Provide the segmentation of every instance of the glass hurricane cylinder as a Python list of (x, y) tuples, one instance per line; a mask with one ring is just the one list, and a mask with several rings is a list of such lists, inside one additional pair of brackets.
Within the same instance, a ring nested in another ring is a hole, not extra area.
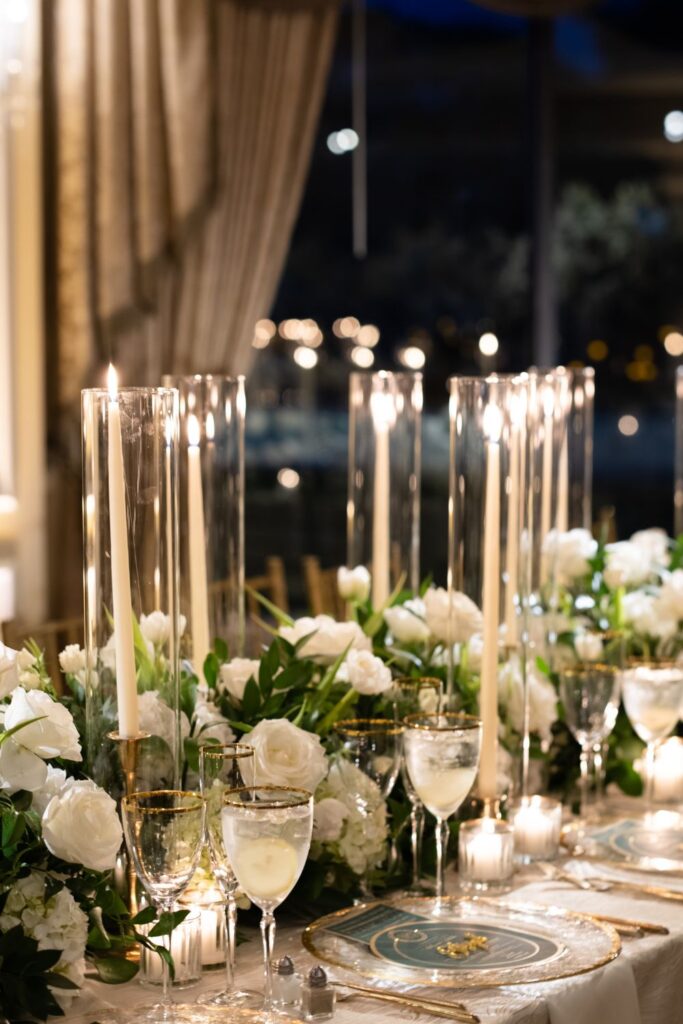
[(384, 604), (395, 587), (400, 584), (415, 591), (419, 588), (420, 571), (421, 419), (423, 398), (422, 373), (392, 373), (383, 371), (374, 374), (350, 373), (348, 494), (347, 513), (347, 561), (350, 566), (366, 565), (372, 574), (372, 604), (378, 608)]
[(479, 794), (488, 804), (497, 800), (496, 771), (498, 725), (498, 676), (500, 663), (513, 653), (517, 644), (517, 613), (519, 606), (520, 538), (524, 496), (524, 469), (520, 462), (520, 433), (524, 428), (527, 378), (493, 375), (486, 377), (454, 377), (450, 379), (449, 571), (448, 576), (449, 598), (448, 648), (452, 653), (448, 687), (449, 707), (456, 707), (458, 692), (468, 692), (479, 683), (480, 714), (482, 721), (482, 750), (478, 786)]
[(204, 661), (217, 637), (226, 642), (231, 657), (243, 654), (245, 621), (244, 616), (244, 436), (246, 405), (244, 378), (209, 375), (195, 375), (184, 377), (164, 377), (164, 383), (179, 388), (180, 402), (179, 521), (180, 610), (188, 624), (181, 643), (181, 653), (192, 661), (195, 672), (201, 678)]
[(573, 368), (568, 371), (567, 421), (564, 444), (561, 450), (559, 492), (560, 498), (566, 497), (566, 504), (558, 503), (558, 527), (559, 531), (577, 528), (592, 529), (593, 436), (594, 424), (595, 370), (591, 367)]
[(115, 380), (111, 390), (91, 389), (82, 391), (83, 522), (84, 538), (84, 614), (86, 661), (86, 755), (91, 776), (115, 796), (140, 786), (147, 789), (175, 786), (178, 778), (180, 751), (179, 677), (178, 667), (179, 633), (177, 566), (177, 526), (178, 393), (167, 388), (127, 388), (115, 391)]
[(678, 366), (676, 373), (676, 402), (675, 425), (675, 468), (674, 491), (674, 529), (676, 538), (683, 533), (683, 366)]

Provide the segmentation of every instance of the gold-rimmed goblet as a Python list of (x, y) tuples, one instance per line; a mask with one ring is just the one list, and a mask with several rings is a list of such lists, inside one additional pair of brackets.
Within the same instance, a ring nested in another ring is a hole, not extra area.
[[(387, 799), (394, 786), (400, 770), (402, 725), (393, 719), (373, 718), (340, 719), (333, 728), (338, 741), (340, 755), (376, 784), (383, 799)], [(351, 794), (358, 809), (365, 818), (372, 812), (372, 804), (369, 800), (366, 788), (359, 786), (357, 791)], [(360, 890), (362, 899), (372, 899), (372, 892), (368, 881), (369, 866), (360, 877)]]
[(654, 800), (655, 763), (657, 749), (661, 741), (670, 735), (679, 719), (681, 704), (683, 700), (683, 665), (673, 660), (653, 660), (633, 659), (627, 663), (622, 676), (622, 693), (625, 711), (636, 733), (646, 743), (646, 773), (645, 794), (647, 806), (651, 806)]
[(404, 719), (403, 741), (408, 775), (419, 798), (436, 819), (436, 897), (439, 902), (445, 894), (445, 875), (448, 834), (448, 819), (458, 810), (474, 784), (478, 768), (481, 742), (481, 722), (475, 717), (453, 712), (438, 712), (432, 714), (420, 713), (409, 715)]
[[(127, 847), (139, 879), (154, 907), (162, 913), (171, 913), (177, 901), (189, 884), (196, 870), (204, 841), (205, 817), (205, 802), (199, 794), (180, 790), (157, 790), (126, 795), (122, 800), (123, 828)], [(170, 978), (168, 964), (164, 962), (162, 980), (162, 1001), (142, 1016), (146, 1021), (163, 1021), (182, 1018), (170, 997)], [(169, 956), (171, 940), (170, 934), (166, 939)]]
[(212, 870), (225, 901), (226, 935), (226, 986), (221, 992), (199, 998), (199, 1002), (217, 1006), (259, 1006), (261, 1002), (260, 994), (237, 988), (234, 981), (237, 913), (236, 894), (238, 883), (230, 863), (223, 836), (222, 819), (223, 798), (226, 791), (254, 784), (254, 749), (250, 745), (237, 743), (227, 744), (206, 743), (199, 747), (199, 769), (201, 793), (206, 802), (206, 836)]
[(262, 910), (261, 927), (263, 947), (265, 987), (263, 1008), (268, 1020), (272, 1012), (272, 963), (275, 933), (274, 911), (290, 893), (301, 875), (310, 849), (313, 820), (313, 795), (308, 791), (289, 787), (258, 786), (230, 789), (223, 795), (222, 824), (225, 849), (241, 890)]
[[(435, 677), (400, 677), (395, 680), (386, 696), (393, 702), (395, 720), (400, 723), (408, 715), (422, 712), (433, 713), (440, 709), (443, 695), (442, 681)], [(402, 751), (400, 773), (404, 789), (411, 806), (410, 818), (412, 874), (409, 892), (422, 892), (421, 871), (422, 845), (425, 820), (425, 809), (411, 781), (407, 769), (404, 751)]]

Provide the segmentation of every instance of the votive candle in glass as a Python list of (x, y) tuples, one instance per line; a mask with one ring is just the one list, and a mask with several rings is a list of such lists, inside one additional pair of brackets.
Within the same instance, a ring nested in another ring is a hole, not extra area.
[(560, 802), (550, 798), (536, 795), (525, 797), (510, 807), (510, 821), (514, 830), (514, 842), (515, 854), (524, 864), (539, 860), (551, 860), (558, 855), (562, 820), (562, 807)]
[(479, 891), (484, 891), (504, 885), (514, 874), (514, 839), (512, 827), (508, 822), (493, 818), (483, 818), (461, 823), (459, 834), (459, 874), (463, 887)]
[(660, 745), (655, 755), (653, 795), (656, 802), (669, 803), (683, 803), (683, 740), (678, 737), (671, 737)]

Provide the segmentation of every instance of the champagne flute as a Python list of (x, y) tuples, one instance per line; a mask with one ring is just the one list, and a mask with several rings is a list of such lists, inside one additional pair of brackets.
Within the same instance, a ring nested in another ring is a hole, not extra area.
[(403, 738), (408, 775), (415, 790), (424, 805), (437, 818), (436, 837), (436, 896), (439, 903), (445, 895), (445, 873), (448, 836), (448, 820), (460, 807), (473, 785), (478, 770), (481, 741), (481, 722), (472, 716), (450, 712), (432, 714), (418, 713), (405, 717)]
[(229, 861), (223, 837), (222, 820), (223, 797), (227, 790), (254, 784), (254, 749), (247, 744), (207, 744), (200, 745), (199, 754), (200, 782), (201, 792), (206, 802), (206, 834), (212, 871), (225, 899), (226, 937), (226, 985), (224, 990), (215, 995), (200, 997), (199, 1002), (217, 1006), (260, 1006), (261, 999), (257, 993), (236, 989), (234, 982), (237, 913), (236, 894), (238, 883)]
[[(205, 806), (203, 798), (195, 793), (176, 790), (158, 790), (133, 794), (122, 798), (122, 817), (126, 844), (139, 879), (156, 909), (163, 913), (170, 913), (178, 899), (188, 886), (197, 868), (204, 840), (205, 818)], [(144, 1019), (151, 1021), (165, 1021), (179, 1017), (178, 1008), (170, 998), (170, 976), (168, 964), (164, 962), (162, 980), (162, 1002), (151, 1009)], [(164, 938), (170, 955), (171, 935)]]
[(313, 821), (313, 795), (308, 791), (289, 787), (261, 786), (257, 787), (241, 787), (225, 792), (223, 800), (222, 825), (225, 848), (240, 887), (262, 911), (261, 924), (264, 964), (265, 988), (263, 1008), (268, 1020), (273, 1010), (272, 989), (272, 963), (275, 934), (274, 911), (290, 893), (301, 875), (310, 849)]
[[(357, 718), (337, 721), (334, 730), (340, 743), (340, 754), (376, 784), (383, 799), (387, 799), (394, 786), (400, 770), (401, 756), (400, 739), (403, 727), (392, 719)], [(354, 800), (361, 814), (367, 818), (372, 809), (365, 795), (360, 791), (353, 794)], [(361, 899), (372, 899), (372, 892), (368, 880), (369, 866), (367, 866), (360, 880)]]
[[(433, 677), (402, 677), (395, 680), (388, 696), (393, 702), (395, 720), (402, 721), (407, 715), (422, 712), (432, 713), (438, 711), (441, 705), (443, 690), (441, 679)], [(404, 752), (401, 758), (400, 774), (405, 792), (411, 805), (410, 821), (411, 831), (412, 877), (409, 892), (422, 892), (421, 875), (422, 845), (425, 819), (425, 811), (424, 806), (411, 782), (407, 769)]]
[(625, 710), (636, 733), (646, 744), (646, 779), (645, 794), (647, 806), (651, 806), (654, 801), (654, 782), (656, 753), (659, 743), (671, 733), (678, 722), (680, 705), (683, 698), (683, 666), (673, 661), (632, 661), (623, 672), (623, 698)]

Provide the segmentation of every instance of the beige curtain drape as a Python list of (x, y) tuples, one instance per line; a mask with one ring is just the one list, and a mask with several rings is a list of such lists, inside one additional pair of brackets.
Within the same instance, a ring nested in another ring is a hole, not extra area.
[(335, 36), (338, 0), (46, 0), (45, 11), (49, 63), (46, 147), (48, 240), (48, 278), (53, 278), (48, 324), (56, 379), (57, 411), (74, 410), (82, 386), (93, 382), (108, 359), (115, 358), (124, 383), (157, 383), (162, 372), (245, 371), (248, 367), (255, 320), (269, 313), (301, 200)]

